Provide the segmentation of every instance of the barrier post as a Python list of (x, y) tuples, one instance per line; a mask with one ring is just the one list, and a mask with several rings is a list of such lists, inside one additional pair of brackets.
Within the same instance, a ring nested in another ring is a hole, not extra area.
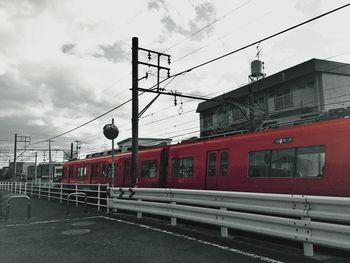
[[(303, 244), (304, 256), (311, 257), (315, 256), (314, 255), (314, 253), (313, 244), (308, 242), (303, 242)], [(304, 222), (305, 220), (305, 224), (309, 224), (311, 220), (311, 219), (307, 217), (303, 217), (301, 218)], [(307, 230), (307, 232), (311, 237), (311, 235), (310, 231), (312, 230)]]
[(50, 193), (51, 187), (51, 183), (49, 180), (48, 189), (48, 200), (50, 200)]
[[(177, 218), (173, 217), (171, 217), (171, 225), (174, 226), (177, 224)], [(176, 205), (176, 202), (171, 202), (172, 207), (174, 205)]]
[(17, 182), (15, 182), (14, 187), (14, 193), (16, 193), (17, 186)]
[(63, 183), (61, 181), (60, 190), (60, 203), (62, 203), (63, 187)]
[(41, 184), (39, 181), (38, 195), (39, 200), (40, 199), (41, 193)]
[[(139, 212), (138, 210), (137, 214), (137, 218), (140, 219), (142, 218), (142, 212)], [(137, 199), (137, 202), (142, 202), (142, 200), (141, 199)]]
[[(78, 185), (76, 182), (75, 189), (76, 194), (78, 192)], [(76, 195), (76, 207), (78, 207), (78, 196)]]
[[(226, 227), (221, 226), (221, 236), (224, 237), (228, 237), (228, 228)], [(220, 210), (223, 211), (227, 211), (227, 208), (225, 208), (221, 207)], [(224, 217), (221, 217), (222, 220), (224, 220)]]
[(31, 183), (31, 198), (33, 195), (33, 180)]
[(100, 211), (100, 207), (101, 201), (100, 203), (101, 191), (101, 187), (100, 186), (102, 185), (98, 184), (98, 192), (97, 201), (97, 205), (98, 211)]
[(25, 182), (25, 190), (24, 194), (27, 195), (27, 182)]

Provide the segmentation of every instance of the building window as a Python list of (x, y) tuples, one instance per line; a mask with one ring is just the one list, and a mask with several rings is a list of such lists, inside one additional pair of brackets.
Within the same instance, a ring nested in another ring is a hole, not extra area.
[(142, 161), (141, 168), (141, 177), (148, 178), (155, 178), (157, 175), (156, 164), (157, 164), (156, 160), (150, 160), (146, 161)]
[(286, 90), (284, 90), (283, 94), (279, 94), (274, 97), (274, 102), (275, 110), (278, 110), (293, 106), (293, 99), (292, 92), (288, 89)]
[(220, 176), (227, 176), (228, 172), (228, 152), (221, 152), (220, 159)]
[(188, 157), (186, 158), (176, 158), (172, 159), (172, 175), (173, 177), (177, 177), (186, 178), (193, 177), (193, 172), (194, 162), (193, 157)]
[(211, 112), (205, 112), (207, 113), (203, 113), (203, 127), (206, 128), (212, 128), (214, 125), (214, 114)]
[(238, 108), (234, 108), (232, 111), (232, 116), (233, 122), (239, 120), (244, 119), (245, 117), (243, 113), (241, 112), (245, 110), (246, 109)]
[(208, 176), (215, 176), (216, 174), (216, 153), (211, 153), (209, 154), (208, 169)]

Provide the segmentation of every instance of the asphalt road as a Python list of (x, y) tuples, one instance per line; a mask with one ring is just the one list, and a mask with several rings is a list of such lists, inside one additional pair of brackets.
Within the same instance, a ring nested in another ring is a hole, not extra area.
[(136, 219), (134, 215), (111, 215), (97, 212), (95, 208), (89, 208), (87, 213), (80, 207), (71, 206), (71, 215), (65, 215), (66, 205), (55, 201), (40, 200), (33, 198), (32, 203), (31, 219), (26, 219), (26, 203), (22, 200), (13, 201), (10, 212), (10, 218), (6, 221), (3, 215), (0, 219), (0, 262), (26, 262), (30, 263), (49, 262), (55, 263), (72, 262), (176, 262), (188, 262), (195, 263), (218, 262), (222, 263), (229, 262), (269, 262), (273, 263), (286, 262), (312, 262), (341, 263), (350, 262), (350, 257), (345, 253), (339, 255), (317, 253), (314, 258), (304, 258), (301, 246), (274, 240), (264, 239), (232, 233), (231, 238), (221, 238), (218, 229), (208, 229), (199, 226), (180, 224), (175, 227), (170, 226), (167, 221), (160, 219)]

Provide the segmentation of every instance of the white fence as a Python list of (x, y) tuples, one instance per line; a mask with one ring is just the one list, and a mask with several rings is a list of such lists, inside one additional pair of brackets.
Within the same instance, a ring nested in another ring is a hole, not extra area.
[(171, 218), (171, 224), (176, 225), (177, 218), (220, 226), (222, 237), (228, 237), (228, 228), (247, 231), (303, 242), (304, 246), (304, 255), (313, 256), (313, 245), (321, 245), (341, 249), (350, 250), (350, 198), (292, 195), (267, 194), (234, 192), (191, 190), (174, 189), (110, 188), (110, 199), (106, 200), (109, 208), (115, 210), (119, 209), (137, 212), (137, 217), (141, 218), (143, 213), (167, 216)]
[[(89, 205), (96, 206), (99, 212), (104, 206), (108, 211), (107, 204), (107, 199), (106, 190), (109, 184), (97, 184), (93, 185), (81, 184), (46, 183), (22, 182), (0, 182), (0, 190), (15, 193), (23, 194), (34, 197), (38, 197), (39, 199), (44, 198), (48, 200), (54, 199), (59, 200), (62, 204), (62, 202), (67, 200), (68, 195), (72, 193), (83, 192), (87, 195), (87, 204)], [(86, 202), (77, 196), (71, 201), (75, 203), (77, 207), (79, 203), (83, 204)]]

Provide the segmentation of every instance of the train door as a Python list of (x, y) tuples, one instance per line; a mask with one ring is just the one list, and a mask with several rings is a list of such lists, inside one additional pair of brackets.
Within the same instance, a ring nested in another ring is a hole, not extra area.
[(131, 186), (131, 159), (126, 159), (124, 160), (124, 164), (123, 181), (123, 186), (127, 187)]
[(220, 150), (216, 151), (212, 151), (208, 152), (207, 156), (207, 160), (206, 183), (206, 189), (215, 190), (220, 189), (224, 189), (226, 184), (228, 183), (228, 151), (226, 150)]
[(72, 181), (72, 179), (74, 175), (74, 167), (73, 166), (69, 166), (68, 175), (68, 183), (71, 183)]

